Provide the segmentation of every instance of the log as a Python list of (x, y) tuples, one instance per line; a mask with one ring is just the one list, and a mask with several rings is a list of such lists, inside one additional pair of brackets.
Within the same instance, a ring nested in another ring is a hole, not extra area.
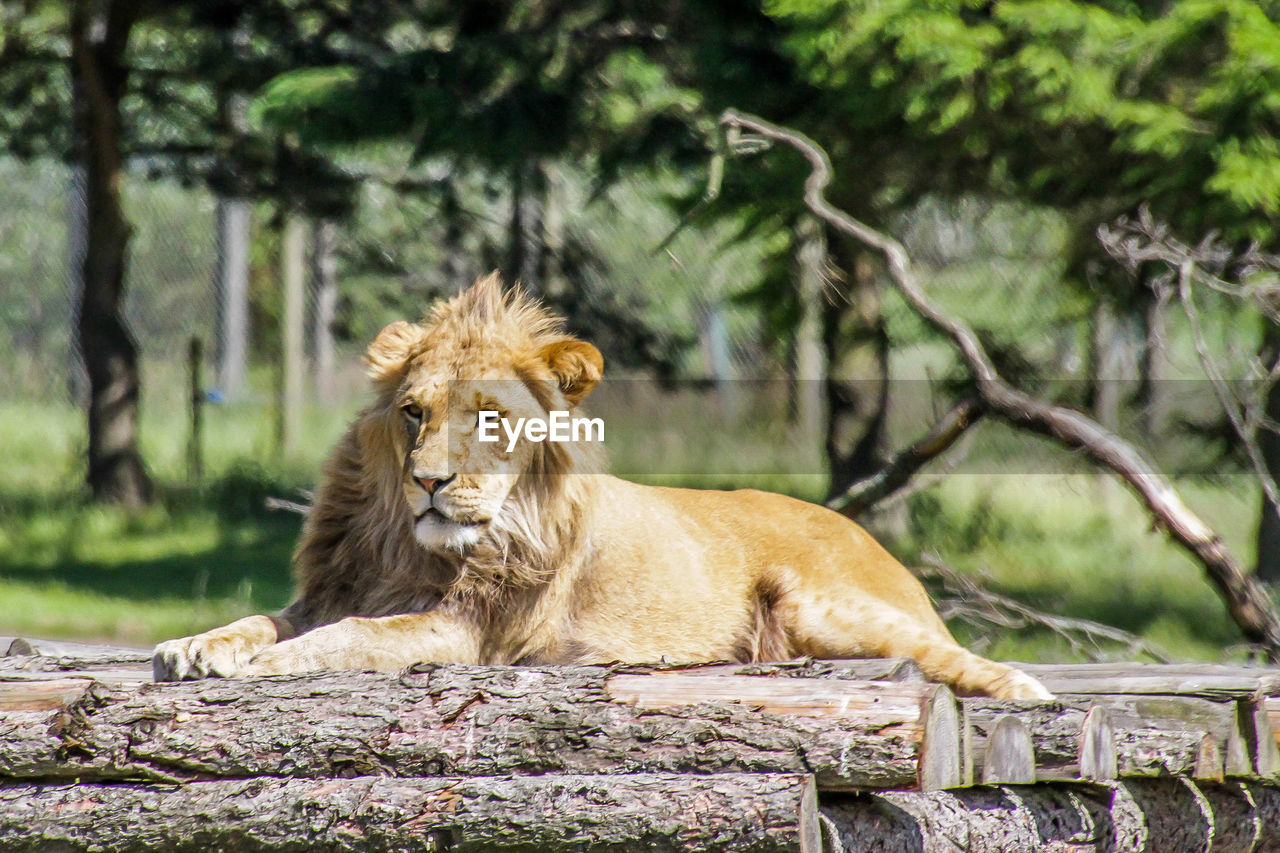
[(788, 661), (744, 664), (703, 664), (671, 666), (661, 668), (697, 675), (752, 675), (774, 677), (794, 677), (862, 681), (887, 681), (921, 683), (926, 680), (918, 664), (911, 658), (885, 658), (818, 660), (811, 658), (800, 658)]
[(0, 638), (0, 647), (6, 650), (0, 658), (0, 681), (43, 680), (60, 675), (64, 677), (84, 676), (107, 682), (125, 684), (138, 684), (151, 680), (151, 650), (18, 638)]
[(151, 650), (147, 649), (107, 645), (89, 644), (66, 641), (37, 640), (3, 637), (0, 642), (6, 650), (4, 656), (37, 656), (55, 658), (75, 659), (90, 662), (100, 662), (104, 661), (143, 664), (148, 664), (151, 657)]
[(1094, 785), (1051, 783), (1023, 786), (984, 787), (935, 792), (888, 792), (824, 796), (820, 808), (831, 851), (894, 851), (994, 853), (1019, 853), (1030, 850), (1174, 853), (1241, 853), (1280, 850), (1280, 789), (1253, 783), (1198, 783), (1173, 779), (1140, 779)]
[(63, 685), (67, 704), (52, 710), (0, 710), (0, 768), (9, 778), (178, 781), (255, 776), (319, 777), (372, 774), (415, 776), (569, 773), (740, 772), (813, 773), (824, 789), (916, 788), (926, 742), (937, 754), (950, 750), (958, 767), (959, 730), (928, 732), (925, 727), (953, 701), (947, 688), (929, 684), (876, 683), (742, 677), (713, 678), (664, 673), (641, 677), (633, 667), (621, 675), (609, 667), (498, 667), (423, 665), (399, 674), (346, 673), (157, 684), (125, 689), (90, 682), (82, 691)]
[(1008, 715), (999, 719), (993, 728), (986, 745), (981, 778), (983, 784), (1016, 783), (1034, 783), (1036, 779), (1034, 751), (1031, 736), (1025, 725), (1016, 716)]
[(1055, 695), (1173, 695), (1223, 701), (1243, 699), (1262, 694), (1280, 693), (1280, 669), (1206, 664), (1153, 664), (1131, 663), (1082, 665), (1032, 664), (1013, 663), (1019, 668), (1036, 677)]
[[(1216, 701), (1194, 697), (1137, 694), (1121, 695), (1062, 695), (1053, 703), (1014, 702), (982, 698), (963, 698), (963, 779), (968, 783), (983, 780), (985, 755), (994, 728), (1005, 716), (1015, 716), (1027, 729), (1032, 741), (1037, 779), (1066, 780), (1081, 778), (1080, 758), (1085, 719), (1091, 708), (1105, 709), (1116, 756), (1115, 775), (1108, 770), (1101, 778), (1182, 775), (1195, 778), (1248, 777), (1271, 778), (1257, 767), (1266, 765), (1265, 748), (1271, 738), (1267, 721), (1257, 719), (1251, 702)], [(1090, 757), (1107, 757), (1097, 751), (1094, 743)], [(1251, 733), (1260, 725), (1264, 735), (1260, 738)]]
[(300, 850), (411, 850), (496, 851), (508, 850), (803, 851), (821, 851), (814, 789), (811, 776), (722, 774), (713, 776), (629, 775), (405, 779), (370, 777), (322, 780), (292, 779), (217, 780), (170, 786), (138, 784), (26, 785), (0, 787), (0, 849), (13, 852), (71, 848), (118, 851)]
[[(1242, 710), (1245, 734), (1256, 750), (1257, 774), (1263, 778), (1274, 778), (1280, 775), (1280, 697), (1267, 697)], [(1267, 737), (1268, 731), (1273, 736)]]

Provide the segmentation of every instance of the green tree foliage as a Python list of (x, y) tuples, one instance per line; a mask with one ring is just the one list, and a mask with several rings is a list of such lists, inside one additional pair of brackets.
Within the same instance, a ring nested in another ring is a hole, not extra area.
[(1040, 203), (1087, 213), (1094, 225), (1145, 202), (1156, 216), (1190, 235), (1218, 229), (1231, 239), (1270, 240), (1280, 203), (1280, 21), (1280, 6), (1248, 0), (1191, 0), (1175, 3), (1055, 0), (836, 2), (832, 0), (770, 0), (767, 11), (792, 28), (786, 44), (810, 82), (823, 89), (859, 132), (948, 147), (961, 167), (934, 176), (941, 187), (958, 177), (981, 182), (974, 185)]

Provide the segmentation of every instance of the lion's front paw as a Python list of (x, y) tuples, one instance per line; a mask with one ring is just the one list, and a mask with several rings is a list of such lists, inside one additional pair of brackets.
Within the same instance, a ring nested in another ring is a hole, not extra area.
[(194, 680), (213, 676), (226, 677), (237, 675), (252, 656), (252, 649), (238, 637), (220, 636), (213, 632), (190, 637), (162, 642), (156, 646), (152, 659), (154, 681)]
[(994, 682), (991, 689), (991, 695), (995, 698), (1021, 700), (1051, 700), (1055, 698), (1037, 679), (1025, 673), (1012, 668), (1008, 673)]

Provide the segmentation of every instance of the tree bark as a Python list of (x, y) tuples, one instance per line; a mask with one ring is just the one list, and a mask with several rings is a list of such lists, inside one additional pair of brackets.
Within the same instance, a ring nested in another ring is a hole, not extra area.
[(314, 368), (317, 396), (322, 402), (333, 402), (336, 394), (336, 347), (334, 333), (338, 302), (338, 288), (335, 250), (337, 227), (331, 219), (318, 222), (315, 229), (311, 266), (312, 270), (311, 281), (314, 294), (314, 308), (312, 337), (314, 357)]
[(966, 431), (982, 417), (982, 408), (974, 398), (966, 397), (953, 406), (924, 436), (895, 455), (873, 474), (834, 491), (826, 503), (829, 508), (855, 517), (869, 510), (878, 502), (900, 490), (926, 464), (948, 450)]
[(508, 279), (518, 281), (530, 294), (541, 295), (541, 266), (543, 246), (542, 205), (545, 192), (545, 176), (537, 161), (531, 158), (518, 160), (511, 168), (511, 215), (509, 237)]
[(138, 16), (137, 2), (114, 0), (99, 4), (77, 0), (71, 12), (71, 65), (76, 97), (75, 121), (78, 144), (85, 168), (87, 207), (86, 239), (78, 319), (79, 346), (89, 378), (88, 425), (88, 484), (95, 500), (137, 507), (150, 501), (153, 489), (138, 448), (138, 421), (140, 384), (137, 345), (123, 317), (126, 257), (131, 230), (122, 207), (123, 168), (120, 105), (126, 91), (128, 69), (125, 58), (129, 37)]
[(922, 749), (928, 739), (933, 750), (959, 752), (959, 732), (925, 732), (937, 704), (954, 701), (947, 690), (931, 684), (868, 683), (794, 678), (714, 677), (662, 673), (642, 677), (604, 667), (508, 668), (429, 665), (400, 675), (338, 674), (252, 680), (228, 679), (116, 689), (85, 680), (0, 684), (0, 775), (14, 778), (169, 781), (266, 775), (318, 777), (382, 773), (404, 776), (495, 775), (514, 773), (768, 772), (813, 773), (824, 789), (916, 787)]
[[(827, 362), (827, 432), (826, 443), (830, 481), (828, 499), (835, 497), (835, 490), (869, 476), (884, 466), (887, 446), (887, 421), (889, 401), (888, 374), (888, 339), (881, 311), (882, 296), (872, 258), (863, 250), (847, 249), (840, 253), (844, 276), (837, 284), (835, 297), (826, 303), (825, 338)], [(837, 246), (849, 247), (847, 241), (838, 241)]]
[(793, 339), (791, 411), (795, 435), (802, 441), (817, 448), (821, 442), (826, 391), (826, 352), (823, 339), (824, 292), (826, 277), (827, 248), (823, 226), (815, 217), (806, 214), (795, 226), (793, 236), (795, 294), (799, 309), (799, 318)]
[(1280, 788), (1250, 783), (1192, 783), (1185, 780), (1153, 779), (1094, 785), (1049, 785), (979, 788), (927, 793), (890, 792), (828, 799), (821, 807), (831, 850), (870, 853), (909, 850), (925, 853), (951, 853), (959, 848), (973, 853), (1019, 853), (1031, 850), (1173, 853), (1239, 853), (1280, 850)]
[(1136, 401), (1142, 406), (1148, 439), (1158, 440), (1167, 430), (1172, 403), (1171, 387), (1167, 375), (1169, 360), (1167, 305), (1153, 285), (1144, 282), (1140, 289), (1142, 299), (1141, 318), (1143, 333), (1143, 347), (1139, 362), (1140, 382)]
[(305, 315), (306, 252), (308, 223), (299, 214), (291, 214), (286, 218), (281, 245), (281, 382), (278, 396), (280, 411), (279, 449), (284, 457), (292, 456), (299, 450), (304, 401), (305, 353), (304, 335)]
[(1121, 368), (1123, 349), (1123, 340), (1120, 330), (1120, 322), (1114, 305), (1107, 297), (1099, 297), (1092, 315), (1090, 362), (1090, 401), (1094, 419), (1107, 430), (1117, 432), (1120, 424), (1121, 382)]
[(811, 778), (801, 775), (749, 775), (681, 776), (629, 775), (408, 779), (365, 777), (324, 780), (286, 779), (227, 780), (191, 783), (179, 787), (131, 784), (95, 785), (19, 785), (0, 788), (0, 847), (8, 851), (39, 851), (64, 848), (121, 851), (208, 851), (407, 850), (492, 851), (512, 850), (821, 851), (816, 800)]
[(249, 270), (251, 223), (251, 206), (246, 200), (218, 197), (216, 212), (217, 242), (214, 277), (218, 308), (218, 382), (225, 399), (232, 401), (239, 400), (243, 394), (248, 371), (249, 333)]

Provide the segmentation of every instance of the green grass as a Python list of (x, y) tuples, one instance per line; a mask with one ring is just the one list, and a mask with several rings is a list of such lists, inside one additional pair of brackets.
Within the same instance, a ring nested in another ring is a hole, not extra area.
[[(107, 640), (142, 645), (199, 631), (250, 613), (277, 610), (290, 599), (289, 559), (300, 529), (299, 516), (264, 509), (267, 495), (291, 496), (313, 484), (319, 464), (354, 409), (354, 404), (309, 410), (303, 450), (291, 459), (274, 458), (274, 424), (266, 406), (208, 407), (206, 480), (197, 487), (184, 483), (185, 433), (181, 418), (147, 417), (142, 441), (162, 489), (158, 504), (137, 514), (91, 505), (82, 490), (83, 416), (72, 407), (8, 402), (0, 409), (0, 634)], [(1238, 658), (1240, 637), (1201, 569), (1151, 527), (1141, 507), (1121, 486), (1092, 474), (1004, 474), (984, 460), (976, 473), (958, 473), (912, 499), (909, 534), (892, 547), (909, 564), (928, 552), (1041, 610), (1102, 621), (1139, 634), (1179, 660)], [(668, 473), (640, 479), (684, 485), (765, 487), (816, 500), (822, 493), (821, 477), (780, 473), (813, 465), (779, 433), (761, 425), (709, 450), (678, 437), (687, 427), (684, 402), (670, 406), (672, 416), (660, 431), (614, 414), (611, 452), (636, 474), (658, 453)], [(1187, 503), (1220, 531), (1241, 558), (1250, 558), (1257, 503), (1256, 489), (1239, 477), (1179, 483)], [(1022, 630), (983, 637), (958, 624), (956, 634), (996, 658), (1069, 661), (1073, 650), (1045, 631)], [(1049, 459), (1057, 452), (1036, 444)]]
[[(1093, 620), (1132, 631), (1179, 660), (1210, 660), (1243, 656), (1235, 647), (1242, 639), (1202, 569), (1162, 533), (1151, 531), (1149, 519), (1135, 498), (1114, 481), (1094, 475), (986, 475), (956, 475), (914, 500), (911, 538), (904, 551), (933, 554), (956, 568), (983, 576), (989, 586), (1043, 611)], [(1256, 512), (1256, 494), (1242, 478), (1218, 484), (1183, 482), (1178, 485), (1190, 505), (1221, 532), (1238, 555), (1248, 555)], [(990, 635), (986, 651), (995, 657), (1039, 661), (1071, 659), (1069, 645), (1045, 631), (1020, 631)], [(966, 642), (975, 643), (976, 633), (962, 625), (955, 630)]]

